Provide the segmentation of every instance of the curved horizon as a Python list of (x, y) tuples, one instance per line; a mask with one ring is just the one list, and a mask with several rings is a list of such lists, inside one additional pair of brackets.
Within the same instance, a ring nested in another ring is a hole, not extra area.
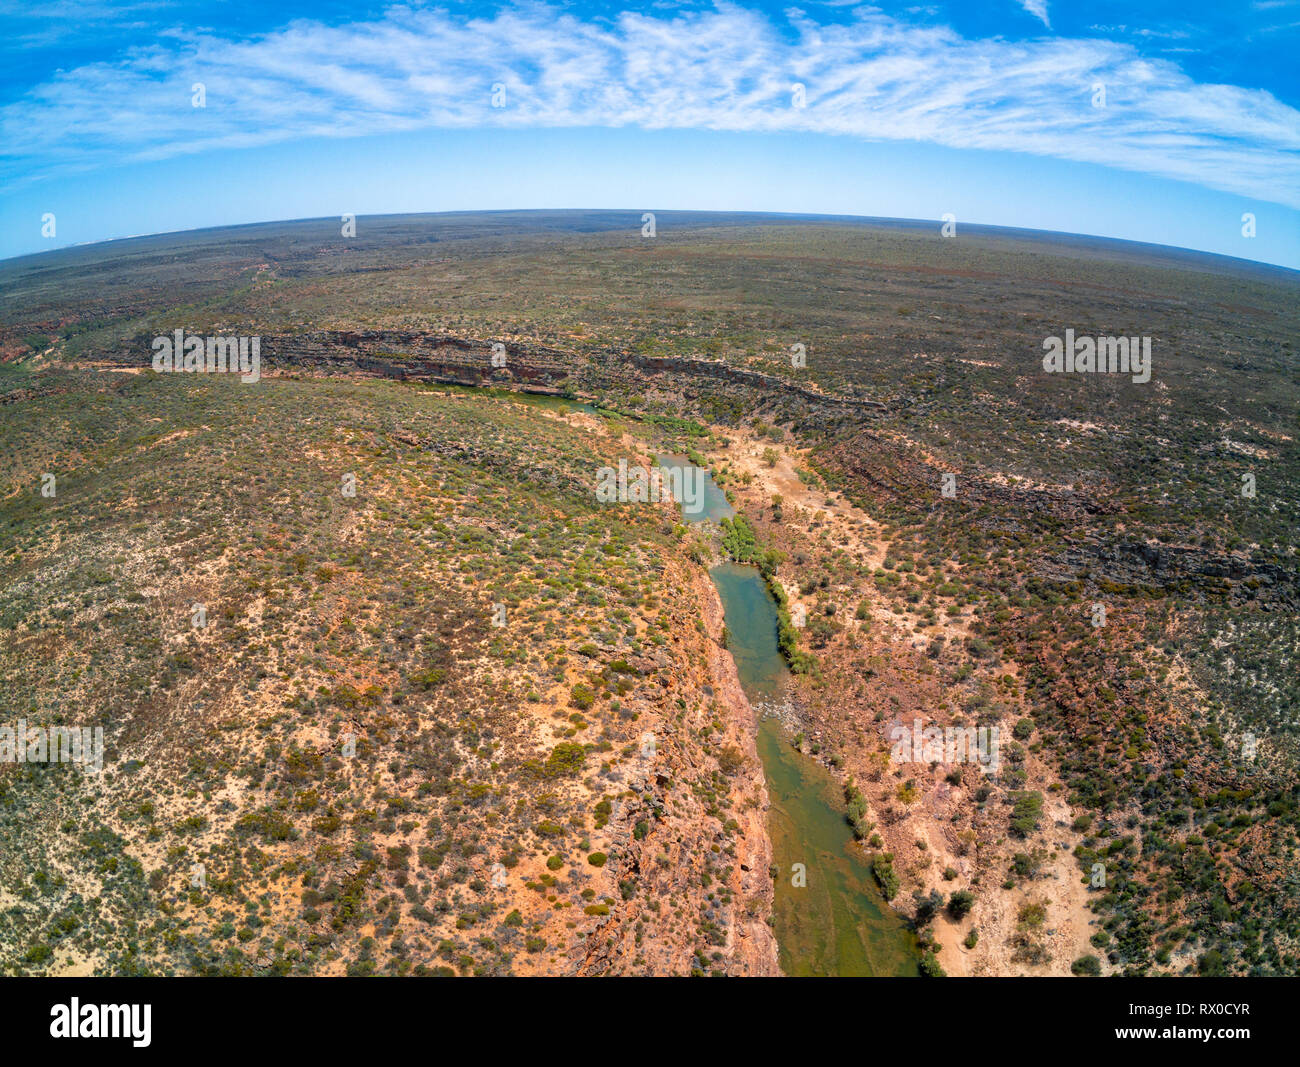
[(328, 2), (244, 13), (199, 0), (154, 8), (94, 11), (58, 24), (0, 9), (0, 186), (0, 258), (142, 234), (278, 219), (459, 210), (551, 210), (567, 204), (655, 203), (683, 210), (736, 210), (962, 221), (1164, 245), (1300, 269), (1300, 89), (1292, 60), (1298, 29), (1275, 2), (1233, 13), (1228, 26), (1212, 4), (1171, 10), (1100, 3), (1078, 13), (1047, 2), (860, 6), (820, 3), (807, 11), (756, 4), (677, 2), (645, 16), (594, 2), (472, 4), (454, 12), (422, 5), (384, 7), (357, 17), (350, 5)]
[[(767, 220), (812, 224), (819, 222), (890, 226), (923, 232), (932, 228), (939, 235), (943, 220), (899, 217), (776, 211), (719, 211), (685, 208), (659, 208), (652, 205), (644, 208), (582, 207), (552, 208), (499, 208), (476, 210), (390, 212), (355, 216), (359, 224), (364, 220), (443, 219), (497, 215), (525, 216), (604, 215), (626, 215), (625, 226), (640, 225), (641, 215), (647, 210), (668, 221), (674, 216), (710, 216), (709, 220), (689, 225), (693, 229), (729, 223), (762, 225)], [(1136, 255), (1139, 251), (1174, 258), (1191, 256), (1224, 261), (1229, 265), (1250, 269), (1300, 274), (1299, 268), (1182, 246), (1112, 237), (1102, 234), (1028, 228), (975, 221), (962, 222), (962, 229), (976, 236), (1096, 242), (1116, 246), (1116, 253)], [(139, 233), (69, 244), (49, 249), (0, 258), (0, 265), (14, 264), (24, 259), (139, 241), (253, 228), (316, 224), (336, 226), (333, 216), (307, 216), (295, 218), (260, 219), (175, 230)], [(617, 227), (611, 224), (598, 232), (613, 232)]]

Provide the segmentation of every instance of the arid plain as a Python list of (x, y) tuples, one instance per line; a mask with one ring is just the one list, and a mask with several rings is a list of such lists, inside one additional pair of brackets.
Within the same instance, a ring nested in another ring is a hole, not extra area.
[[(648, 238), (640, 211), (364, 217), (350, 239), (329, 219), (118, 241), (0, 263), (0, 723), (102, 728), (102, 771), (40, 761), (0, 763), (0, 965), (7, 974), (844, 974), (838, 899), (795, 928), (801, 863), (767, 742), (803, 761), (845, 834), (847, 888), (877, 920), (891, 968), (920, 974), (1295, 974), (1298, 970), (1297, 673), (1300, 281), (1295, 272), (1149, 246), (969, 226), (947, 239), (935, 223), (659, 212)], [(748, 564), (766, 587), (783, 671), (779, 697), (756, 708), (732, 611), (708, 576), (725, 563)], [(691, 524), (672, 499), (600, 502), (594, 491), (602, 467), (655, 466), (669, 454), (707, 471), (733, 515)], [(156, 339), (182, 336), (258, 339), (258, 377), (155, 371)], [(1074, 336), (1148, 339), (1150, 375), (1046, 371), (1045, 341)], [(995, 736), (993, 758), (941, 739)]]

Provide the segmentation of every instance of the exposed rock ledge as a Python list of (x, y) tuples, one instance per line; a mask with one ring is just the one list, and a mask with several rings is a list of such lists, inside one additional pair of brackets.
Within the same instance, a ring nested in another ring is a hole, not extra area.
[[(745, 764), (733, 780), (736, 794), (753, 802), (731, 811), (739, 827), (730, 838), (736, 855), (729, 878), (730, 902), (724, 906), (725, 945), (720, 946), (719, 968), (726, 974), (741, 976), (779, 976), (777, 944), (770, 923), (775, 889), (769, 871), (773, 852), (767, 829), (769, 800), (757, 746), (757, 725), (729, 653), (720, 644), (724, 608), (705, 572), (682, 562), (686, 601), (694, 601), (706, 625), (705, 635), (690, 630), (696, 657), (669, 693), (716, 701), (725, 732), (721, 744), (734, 745), (745, 755)], [(639, 973), (680, 973), (689, 964), (690, 944), (675, 945), (672, 939), (638, 941), (639, 913), (625, 904), (589, 935), (573, 974), (587, 976)], [(629, 875), (646, 879), (660, 899), (685, 900), (700, 892), (699, 873), (703, 837), (681, 823), (673, 831), (664, 822), (639, 841), (622, 834), (624, 868)], [(694, 758), (674, 744), (663, 770), (631, 784), (642, 805), (663, 810), (662, 790), (671, 776), (673, 759)], [(655, 861), (661, 852), (670, 858), (666, 865)]]

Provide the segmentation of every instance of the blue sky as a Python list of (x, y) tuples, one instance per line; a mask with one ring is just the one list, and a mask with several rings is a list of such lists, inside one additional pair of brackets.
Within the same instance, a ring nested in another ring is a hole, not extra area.
[[(1218, 2), (1007, 0), (925, 4), (650, 4), (633, 12), (612, 4), (234, 4), (156, 1), (33, 5), (0, 0), (0, 257), (137, 234), (275, 219), (398, 212), (543, 207), (758, 210), (927, 218), (1048, 229), (1157, 242), (1300, 267), (1300, 0)], [(45, 213), (55, 215), (55, 237), (41, 236)], [(1255, 216), (1255, 237), (1242, 236), (1242, 215)], [(193, 107), (195, 82), (204, 85), (204, 107)]]

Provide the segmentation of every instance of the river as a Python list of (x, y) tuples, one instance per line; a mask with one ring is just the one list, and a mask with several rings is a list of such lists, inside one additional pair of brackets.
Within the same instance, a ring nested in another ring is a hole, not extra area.
[[(917, 976), (919, 955), (914, 934), (884, 900), (848, 824), (842, 788), (831, 772), (797, 750), (776, 717), (762, 714), (762, 709), (783, 701), (789, 673), (779, 648), (777, 605), (756, 567), (725, 563), (709, 571), (723, 603), (731, 653), (747, 698), (759, 713), (757, 749), (764, 768), (770, 800), (768, 827), (778, 874), (775, 885), (774, 920), (782, 971), (792, 976)], [(723, 492), (705, 471), (702, 498), (684, 517), (689, 521), (715, 521), (735, 515)], [(667, 468), (690, 466), (683, 456), (662, 456), (658, 462)]]

